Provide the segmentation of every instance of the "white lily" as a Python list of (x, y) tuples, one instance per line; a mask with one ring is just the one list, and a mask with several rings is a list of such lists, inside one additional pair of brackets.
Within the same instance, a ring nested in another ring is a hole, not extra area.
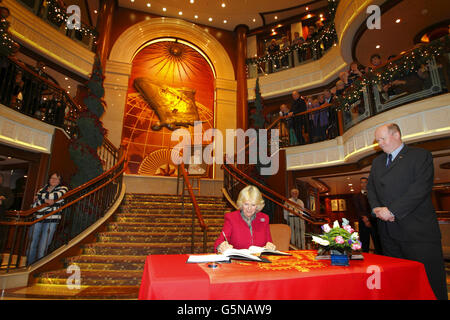
[(345, 218), (342, 218), (342, 224), (343, 226), (348, 225), (349, 225), (349, 221)]
[(334, 228), (340, 228), (340, 226), (337, 220), (335, 222), (334, 220), (333, 227)]
[(351, 238), (352, 240), (356, 240), (359, 239), (359, 235), (358, 232), (355, 232), (351, 234)]
[(328, 240), (325, 240), (321, 238), (316, 236), (312, 236), (312, 241), (315, 241), (313, 242), (320, 244), (318, 245), (328, 246), (330, 244)]

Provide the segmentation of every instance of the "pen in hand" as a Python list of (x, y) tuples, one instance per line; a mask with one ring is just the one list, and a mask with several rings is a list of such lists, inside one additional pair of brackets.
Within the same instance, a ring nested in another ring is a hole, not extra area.
[(226, 236), (223, 230), (222, 233), (224, 237), (226, 242), (228, 243), (227, 237)]

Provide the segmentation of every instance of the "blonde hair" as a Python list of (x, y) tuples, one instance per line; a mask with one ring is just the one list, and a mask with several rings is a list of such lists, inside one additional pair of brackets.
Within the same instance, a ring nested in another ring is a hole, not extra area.
[(252, 185), (248, 185), (247, 187), (243, 188), (240, 192), (237, 200), (236, 203), (239, 209), (242, 210), (244, 202), (248, 201), (255, 204), (256, 206), (256, 212), (258, 212), (262, 210), (265, 204), (264, 200), (261, 193), (258, 188)]

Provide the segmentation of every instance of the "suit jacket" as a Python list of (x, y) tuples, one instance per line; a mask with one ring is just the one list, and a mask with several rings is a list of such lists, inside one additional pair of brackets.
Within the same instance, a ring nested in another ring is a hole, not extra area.
[(364, 195), (360, 192), (353, 196), (353, 203), (357, 214), (359, 219), (360, 219), (364, 216), (371, 218), (371, 209), (368, 200), (368, 196)]
[(395, 216), (395, 222), (386, 222), (378, 219), (378, 229), (381, 236), (387, 235), (394, 239), (402, 241), (439, 241), (441, 236), (436, 214), (433, 207), (431, 196), (434, 174), (433, 161), (431, 153), (424, 149), (409, 147), (405, 145), (389, 167), (386, 167), (387, 155), (384, 153), (374, 159), (369, 177), (368, 190), (368, 196), (371, 208), (380, 207), (387, 207)]
[[(262, 247), (268, 242), (272, 242), (269, 224), (269, 217), (265, 214), (261, 212), (256, 213), (256, 217), (252, 222), (252, 234), (248, 225), (241, 216), (240, 211), (234, 211), (225, 214), (225, 218), (224, 225), (222, 230), (225, 234), (229, 244), (233, 245), (234, 248), (239, 249), (247, 249), (253, 245)], [(214, 247), (217, 251), (217, 246), (226, 240), (221, 232), (217, 240)]]

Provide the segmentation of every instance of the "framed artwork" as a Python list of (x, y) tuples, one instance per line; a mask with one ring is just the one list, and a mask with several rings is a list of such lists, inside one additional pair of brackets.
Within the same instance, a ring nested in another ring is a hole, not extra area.
[(339, 211), (346, 211), (346, 203), (345, 199), (339, 199), (338, 201)]
[(189, 176), (208, 177), (209, 170), (211, 165), (204, 162), (203, 156), (203, 152), (206, 146), (207, 145), (186, 145), (183, 149), (183, 153), (191, 156), (183, 157), (185, 162), (184, 162), (186, 170)]
[(334, 211), (339, 211), (338, 199), (332, 199), (331, 202), (331, 210)]

